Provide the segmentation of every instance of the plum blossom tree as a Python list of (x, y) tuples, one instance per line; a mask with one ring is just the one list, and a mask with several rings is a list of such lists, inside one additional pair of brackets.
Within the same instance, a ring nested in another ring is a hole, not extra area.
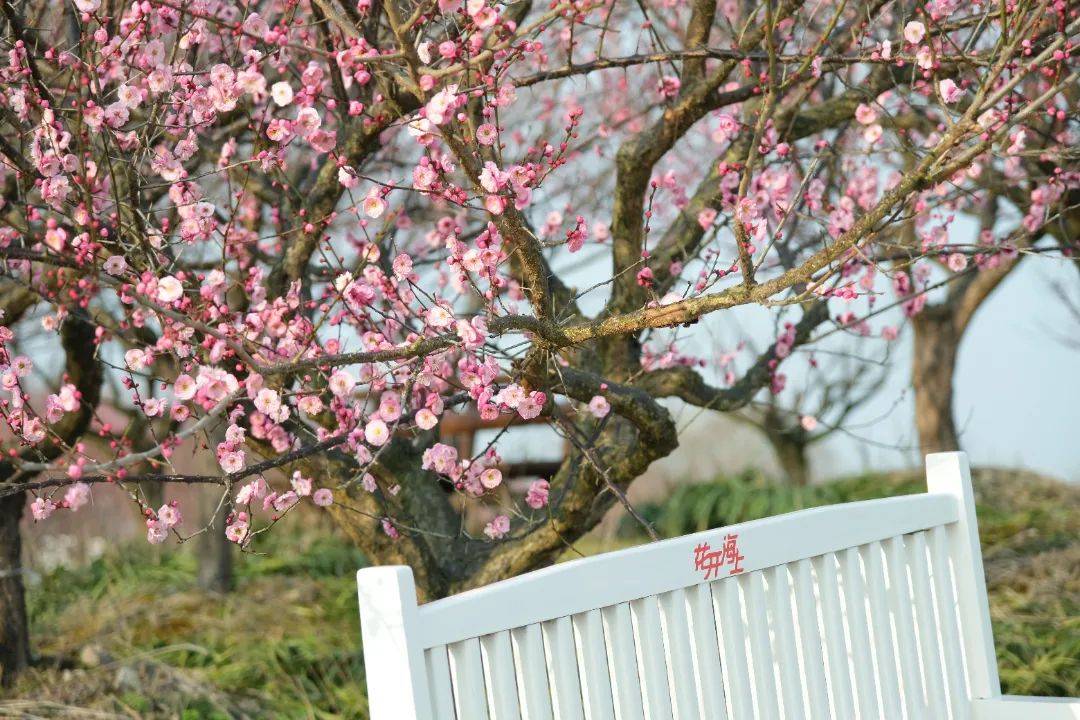
[[(27, 503), (36, 522), (83, 506), (89, 497), (137, 504), (152, 543), (186, 539), (200, 530), (176, 505), (148, 501), (147, 484), (188, 483), (220, 487), (227, 538), (246, 549), (303, 504), (327, 509), (375, 563), (409, 563), (428, 599), (490, 582), (548, 563), (596, 523), (635, 477), (679, 443), (665, 397), (727, 413), (762, 393), (782, 394), (791, 350), (834, 328), (886, 343), (878, 314), (892, 285), (907, 303), (931, 281), (926, 268), (945, 256), (944, 281), (979, 268), (951, 259), (1012, 253), (1012, 228), (995, 227), (977, 248), (954, 241), (948, 227), (1004, 182), (1030, 234), (1062, 217), (1076, 191), (1077, 8), (1064, 0), (846, 2), (740, 1), (488, 0), (3, 0), (0, 39), (7, 57), (0, 74), (2, 378), (5, 461), (0, 465), (0, 521), (6, 541)], [(464, 458), (437, 438), (440, 417), (456, 409), (548, 422), (573, 448), (559, 470), (518, 497), (501, 492), (500, 441)], [(737, 357), (718, 372), (694, 350), (695, 327), (746, 304), (773, 312), (781, 332), (758, 357)], [(0, 663), (9, 679), (28, 659), (16, 541), (0, 548)], [(220, 473), (191, 475), (178, 467), (179, 450), (202, 445), (215, 454)], [(495, 506), (483, 532), (467, 531), (462, 514), (475, 505)], [(1062, 252), (1075, 248), (1076, 234), (1052, 233), (1049, 243)], [(154, 429), (137, 448), (129, 431), (137, 421)], [(915, 223), (917, 242), (904, 242), (901, 229)], [(131, 422), (106, 420), (106, 403)]]
[[(978, 311), (1026, 257), (1063, 248), (1071, 252), (1069, 241), (1080, 237), (1080, 195), (1075, 188), (1041, 188), (1027, 196), (1008, 187), (1006, 178), (992, 179), (988, 172), (984, 182), (990, 190), (970, 205), (970, 211), (980, 219), (971, 226), (969, 248), (975, 252), (942, 254), (921, 268), (924, 281), (928, 281), (935, 266), (947, 274), (946, 282), (929, 283), (941, 287), (935, 300), (932, 292), (915, 289), (906, 273), (896, 275), (894, 288), (901, 297), (913, 332), (912, 385), (914, 395), (915, 425), (921, 453), (929, 453), (959, 448), (962, 434), (957, 426), (953, 408), (955, 372), (962, 341)], [(1060, 212), (1044, 213), (1047, 192), (1064, 194), (1051, 200), (1060, 207)], [(903, 232), (907, 243), (918, 242), (914, 223)], [(1019, 223), (1010, 222), (1005, 215), (1027, 209)], [(996, 239), (995, 231), (1015, 225), (1004, 239)], [(1047, 147), (1029, 157), (1045, 163)], [(1069, 306), (1068, 297), (1058, 294), (1051, 299)], [(990, 245), (998, 249), (988, 254), (980, 250)], [(1014, 203), (1007, 203), (1006, 194), (1013, 198)]]

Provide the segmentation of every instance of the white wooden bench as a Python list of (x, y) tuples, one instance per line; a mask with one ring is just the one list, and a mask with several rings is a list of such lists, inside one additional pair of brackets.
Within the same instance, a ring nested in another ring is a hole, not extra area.
[(562, 564), (418, 607), (411, 571), (405, 567), (375, 567), (358, 571), (358, 582), (371, 720), (660, 720), (874, 718), (1005, 720), (1080, 720), (1080, 700), (1001, 697), (968, 466), (963, 453), (943, 453), (927, 457), (928, 493), (814, 508)]

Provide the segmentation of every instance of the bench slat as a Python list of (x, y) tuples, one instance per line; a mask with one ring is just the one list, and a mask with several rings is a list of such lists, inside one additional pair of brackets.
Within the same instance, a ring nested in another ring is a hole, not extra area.
[(763, 573), (759, 571), (738, 578), (746, 600), (745, 609), (750, 627), (749, 639), (751, 648), (752, 668), (756, 697), (757, 717), (767, 720), (779, 720), (779, 710), (775, 672), (775, 664), (770, 641), (768, 621), (768, 604), (765, 591)]
[(948, 710), (945, 696), (944, 675), (940, 653), (941, 637), (934, 614), (933, 598), (931, 594), (926, 542), (924, 533), (917, 533), (905, 539), (915, 598), (915, 612), (919, 629), (920, 654), (927, 691), (927, 699), (930, 715), (936, 718), (948, 718)]
[(520, 698), (522, 702), (522, 720), (554, 720), (551, 704), (551, 698), (548, 680), (548, 664), (545, 657), (542, 633), (539, 623), (511, 630), (511, 639)]
[(615, 713), (617, 720), (644, 720), (644, 711), (636, 655), (633, 627), (629, 603), (621, 603), (601, 610), (607, 642), (608, 659), (612, 682)]
[(912, 609), (913, 600), (911, 593), (903, 537), (893, 537), (886, 542), (887, 563), (890, 583), (889, 594), (890, 603), (895, 623), (898, 642), (902, 685), (902, 694), (909, 720), (926, 717), (925, 699), (916, 646), (916, 630)]
[(835, 717), (842, 718), (855, 718), (851, 679), (849, 675), (850, 665), (844, 634), (844, 624), (838, 577), (836, 556), (831, 553), (814, 559), (816, 573), (819, 587), (827, 662), (828, 680)]
[(970, 720), (971, 712), (963, 675), (962, 647), (957, 616), (957, 607), (955, 590), (951, 575), (946, 545), (946, 530), (938, 526), (929, 532), (933, 583), (941, 631), (941, 638), (945, 657), (946, 679), (948, 687), (948, 696), (952, 717), (958, 720)]
[(449, 664), (448, 653), (446, 646), (439, 646), (426, 651), (426, 666), (428, 677), (428, 686), (431, 692), (432, 718), (446, 718), (450, 720), (454, 719), (454, 702), (451, 673)]
[[(923, 494), (813, 508), (565, 563), (420, 606), (419, 643), (425, 648), (479, 636), (688, 587), (710, 579), (702, 567), (695, 567), (695, 547), (707, 542), (713, 551), (720, 551), (728, 535), (736, 535), (743, 573), (750, 572), (955, 521), (959, 512), (955, 497)], [(729, 562), (720, 569), (724, 576), (733, 568)]]
[(665, 649), (669, 688), (673, 703), (673, 715), (676, 720), (700, 720), (696, 687), (697, 683), (694, 670), (693, 653), (691, 648), (690, 627), (687, 612), (687, 597), (684, 589), (661, 594), (658, 598)]
[(543, 623), (542, 630), (549, 669), (549, 680), (551, 684), (554, 716), (560, 720), (584, 720), (584, 714), (575, 647), (570, 618), (562, 617)]
[(601, 614), (598, 609), (574, 616), (572, 620), (576, 642), (578, 657), (578, 662), (586, 720), (614, 720), (614, 711), (612, 693)]
[(658, 603), (654, 596), (631, 601), (630, 606), (637, 651), (637, 662), (641, 683), (646, 720), (673, 720), (672, 704), (669, 689), (664, 645)]
[(459, 641), (448, 646), (451, 672), (453, 683), (455, 704), (457, 716), (460, 720), (488, 720), (489, 716), (483, 666), (480, 647), (480, 640), (478, 638)]
[(799, 632), (804, 674), (806, 678), (809, 716), (814, 720), (827, 720), (831, 718), (824, 667), (824, 658), (822, 649), (820, 623), (811, 561), (806, 558), (795, 563), (793, 571)]
[(747, 661), (746, 636), (740, 604), (740, 588), (736, 578), (731, 578), (713, 584), (713, 595), (723, 647), (722, 663), (726, 671), (725, 675), (728, 681), (727, 692), (733, 720), (753, 720), (754, 716), (752, 697)]
[(851, 646), (851, 663), (855, 680), (855, 687), (860, 716), (867, 718), (875, 718), (879, 716), (879, 710), (874, 662), (868, 617), (866, 610), (866, 591), (862, 571), (859, 548), (850, 548), (842, 552), (840, 570), (844, 596), (847, 623)]
[(773, 567), (768, 575), (769, 583), (770, 606), (775, 645), (774, 653), (779, 670), (783, 708), (783, 717), (787, 720), (801, 720), (805, 717), (804, 702), (798, 658), (798, 648), (795, 636), (793, 616), (792, 590), (788, 575), (790, 569), (785, 565)]
[(709, 583), (702, 583), (687, 590), (687, 599), (694, 668), (697, 685), (700, 716), (704, 720), (727, 720), (727, 710), (724, 692), (724, 682), (718, 633), (712, 600), (711, 587)]
[(887, 586), (883, 559), (884, 549), (880, 542), (875, 542), (861, 548), (862, 552), (870, 607), (871, 626), (873, 634), (873, 645), (876, 650), (877, 669), (880, 685), (883, 714), (885, 718), (902, 718), (902, 710), (898, 677), (899, 670), (897, 664), (896, 651), (886, 590)]
[(481, 651), (485, 674), (485, 681), (492, 720), (521, 720), (520, 703), (518, 695), (517, 681), (509, 630), (481, 638)]

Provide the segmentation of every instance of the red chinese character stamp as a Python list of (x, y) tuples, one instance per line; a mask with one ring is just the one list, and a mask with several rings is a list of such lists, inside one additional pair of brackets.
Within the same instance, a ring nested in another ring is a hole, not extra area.
[(736, 534), (727, 534), (722, 549), (713, 551), (709, 543), (702, 543), (695, 547), (694, 554), (694, 570), (705, 572), (704, 579), (709, 580), (719, 577), (721, 568), (729, 567), (728, 575), (740, 574), (743, 570), (740, 564), (744, 557), (739, 551)]

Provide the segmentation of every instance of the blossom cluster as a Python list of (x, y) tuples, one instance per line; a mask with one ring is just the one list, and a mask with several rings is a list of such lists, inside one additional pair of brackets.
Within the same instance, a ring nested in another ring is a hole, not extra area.
[[(552, 2), (545, 10), (483, 0), (408, 3), (197, 0), (183, 5), (137, 0), (108, 15), (100, 0), (76, 0), (67, 25), (77, 43), (32, 28), (17, 29), (0, 70), (0, 111), (22, 146), (0, 148), (3, 277), (32, 292), (40, 309), (0, 326), (0, 412), (9, 432), (2, 449), (32, 470), (65, 478), (31, 502), (34, 519), (87, 505), (98, 482), (128, 486), (130, 459), (139, 454), (174, 471), (179, 448), (204, 442), (229, 496), (228, 538), (243, 545), (302, 502), (323, 508), (357, 492), (372, 500), (379, 528), (392, 537), (423, 520), (399, 518), (401, 484), (385, 471), (385, 453), (407, 445), (429, 484), (495, 513), (481, 533), (494, 541), (543, 522), (556, 480), (542, 477), (511, 493), (498, 442), (468, 457), (438, 431), (448, 412), (469, 412), (484, 422), (569, 421), (590, 439), (632, 420), (607, 387), (574, 391), (558, 372), (573, 362), (629, 385), (651, 372), (680, 367), (712, 371), (722, 387), (736, 385), (750, 343), (707, 364), (680, 330), (716, 308), (755, 302), (776, 313), (764, 391), (783, 395), (799, 336), (787, 308), (820, 300), (844, 334), (893, 341), (904, 318), (920, 314), (939, 279), (998, 267), (1035, 241), (1080, 185), (1080, 172), (1058, 158), (1077, 142), (1077, 121), (1061, 83), (1076, 71), (1075, 10), (1053, 1), (1040, 19), (1022, 2), (1011, 16), (946, 0), (888, 5), (869, 22), (854, 8), (827, 1), (829, 12), (787, 8), (780, 17), (725, 1), (706, 44), (714, 55), (668, 53), (692, 15), (691, 3)], [(89, 348), (66, 348), (66, 369), (30, 360), (24, 344), (83, 320), (94, 325)], [(114, 423), (87, 407), (78, 363), (99, 363), (110, 379), (107, 401), (126, 421)], [(184, 525), (175, 502), (154, 508), (131, 489), (145, 516), (148, 541), (161, 542)], [(1021, 221), (962, 236), (991, 199), (1014, 204)], [(347, 476), (316, 479), (302, 462), (316, 445), (345, 457)], [(37, 364), (57, 378), (45, 393), (30, 380)], [(603, 48), (608, 27), (619, 28), (621, 60)], [(747, 289), (777, 283), (774, 296), (760, 298)], [(892, 301), (902, 312), (881, 319), (882, 306)], [(106, 450), (84, 444), (82, 434), (101, 438)], [(822, 19), (835, 10), (843, 32)]]

